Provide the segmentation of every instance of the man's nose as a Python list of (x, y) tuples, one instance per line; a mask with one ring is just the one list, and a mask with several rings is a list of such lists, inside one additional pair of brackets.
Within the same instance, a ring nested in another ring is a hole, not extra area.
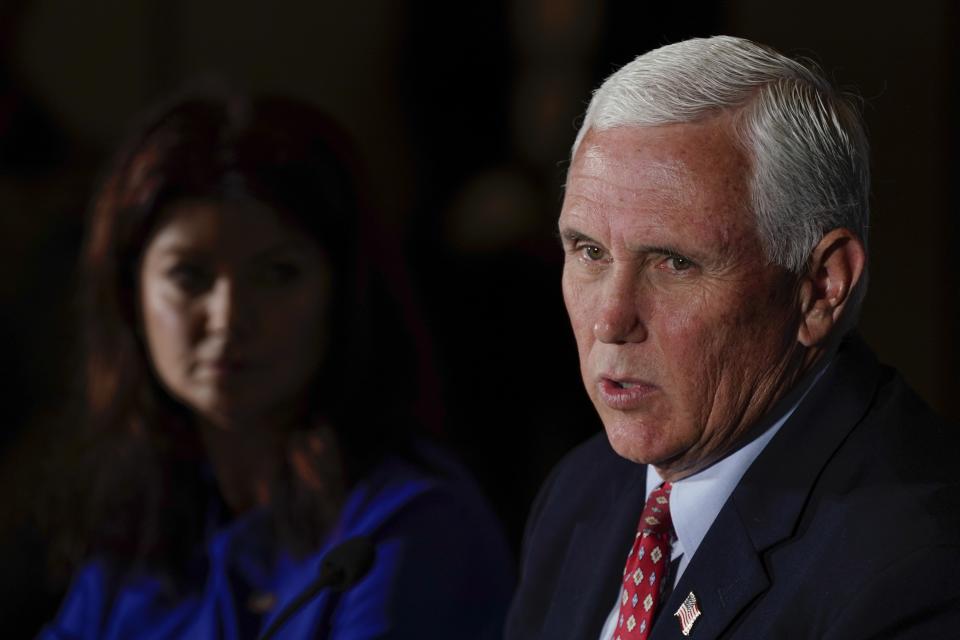
[(605, 284), (597, 310), (596, 320), (593, 328), (596, 339), (603, 343), (614, 344), (623, 344), (633, 342), (641, 342), (647, 338), (646, 325), (641, 312), (643, 292), (637, 276), (624, 269), (610, 276)]

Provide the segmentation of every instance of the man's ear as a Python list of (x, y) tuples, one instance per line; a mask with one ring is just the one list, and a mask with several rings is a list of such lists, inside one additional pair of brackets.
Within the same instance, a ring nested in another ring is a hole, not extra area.
[(853, 290), (862, 278), (866, 262), (866, 252), (862, 241), (848, 229), (838, 228), (826, 233), (812, 251), (807, 274), (801, 278), (800, 294), (801, 318), (797, 340), (806, 347), (813, 347), (825, 341), (839, 322)]

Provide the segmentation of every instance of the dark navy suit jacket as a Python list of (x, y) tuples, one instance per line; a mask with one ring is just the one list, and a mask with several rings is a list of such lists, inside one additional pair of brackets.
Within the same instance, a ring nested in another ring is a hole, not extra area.
[[(694, 592), (702, 612), (688, 637), (697, 640), (721, 638), (807, 638), (843, 640), (878, 637), (915, 638), (960, 638), (960, 495), (957, 427), (935, 416), (892, 369), (881, 366), (863, 343), (855, 338), (845, 341), (829, 368), (750, 468), (727, 501), (661, 610), (650, 636), (651, 640), (683, 639), (675, 613), (688, 593)], [(645, 498), (645, 468), (615, 455), (604, 434), (599, 434), (569, 454), (553, 472), (535, 502), (526, 530), (520, 585), (508, 615), (507, 640), (596, 639), (618, 593), (623, 566)]]

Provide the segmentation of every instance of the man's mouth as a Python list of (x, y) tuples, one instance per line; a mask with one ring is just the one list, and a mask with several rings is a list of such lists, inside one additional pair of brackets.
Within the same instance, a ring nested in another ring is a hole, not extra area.
[(659, 389), (655, 385), (641, 380), (606, 377), (602, 377), (598, 384), (598, 395), (600, 400), (609, 407), (616, 410), (626, 411), (640, 408), (651, 394), (655, 393)]

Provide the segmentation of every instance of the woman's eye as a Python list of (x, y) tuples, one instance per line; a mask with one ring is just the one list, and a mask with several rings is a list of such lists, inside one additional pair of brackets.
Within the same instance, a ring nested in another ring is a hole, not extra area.
[(297, 279), (300, 275), (302, 271), (299, 265), (292, 262), (284, 262), (279, 261), (266, 264), (260, 272), (264, 282), (271, 284), (284, 284), (289, 283)]
[(167, 273), (167, 277), (176, 286), (183, 291), (191, 293), (202, 291), (208, 286), (212, 279), (210, 274), (206, 269), (199, 265), (188, 263), (181, 263), (173, 266)]

